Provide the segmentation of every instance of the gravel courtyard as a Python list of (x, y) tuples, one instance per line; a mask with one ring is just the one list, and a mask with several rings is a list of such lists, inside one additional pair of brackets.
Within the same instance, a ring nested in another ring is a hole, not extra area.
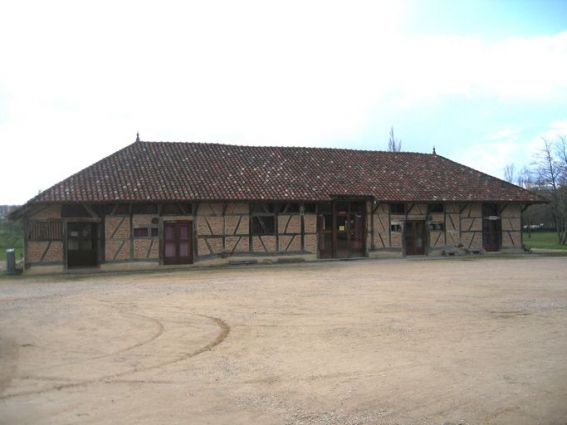
[(513, 258), (357, 261), (118, 274), (0, 280), (0, 424), (510, 424), (567, 425), (567, 257), (526, 256)]

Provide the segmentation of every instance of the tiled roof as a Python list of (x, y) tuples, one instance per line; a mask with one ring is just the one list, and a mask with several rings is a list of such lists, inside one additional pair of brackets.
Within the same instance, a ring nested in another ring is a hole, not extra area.
[(195, 200), (272, 200), (315, 201), (331, 200), (335, 195), (368, 196), (385, 201), (494, 201), (545, 202), (538, 195), (435, 154), (405, 153), (319, 148), (237, 146), (232, 145), (167, 142), (136, 142), (51, 187), (32, 199), (29, 203), (138, 201)]

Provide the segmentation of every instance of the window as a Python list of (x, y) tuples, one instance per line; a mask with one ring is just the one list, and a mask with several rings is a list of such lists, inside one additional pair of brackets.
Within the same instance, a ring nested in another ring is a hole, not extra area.
[(332, 203), (328, 202), (323, 203), (319, 204), (318, 205), (318, 213), (328, 213), (332, 214), (333, 210)]
[(148, 228), (146, 227), (142, 227), (140, 228), (135, 228), (134, 231), (134, 237), (148, 237)]
[(162, 210), (162, 214), (167, 215), (179, 215), (183, 214), (183, 212), (180, 207), (176, 204), (164, 204)]
[(129, 205), (127, 204), (119, 204), (118, 206), (117, 204), (115, 211), (114, 210), (114, 215), (128, 215), (129, 213)]
[(252, 235), (275, 235), (275, 216), (252, 216)]
[(253, 203), (251, 206), (251, 211), (253, 215), (256, 214), (272, 214), (275, 212), (276, 208), (275, 204), (271, 203)]
[(401, 232), (402, 230), (402, 225), (400, 224), (391, 224), (391, 232)]
[(444, 211), (444, 204), (440, 203), (436, 203), (434, 204), (430, 204), (429, 207), (429, 212), (432, 213), (443, 213)]
[(363, 213), (366, 207), (366, 204), (363, 202), (351, 202), (350, 205), (350, 212), (353, 213)]
[(28, 240), (62, 240), (62, 226), (61, 222), (51, 221), (35, 221), (31, 222)]
[(483, 217), (497, 217), (499, 216), (498, 205), (496, 204), (491, 203), (487, 204), (482, 204)]
[(157, 237), (159, 234), (158, 227), (156, 226), (138, 226), (133, 229), (133, 234), (134, 238), (140, 238)]
[(158, 208), (157, 210), (157, 205), (153, 204), (134, 204), (132, 208), (133, 215), (134, 214), (157, 214)]
[(299, 213), (300, 211), (300, 204), (298, 203), (289, 203), (291, 204), (287, 204), (286, 207), (280, 212), (287, 213)]
[(401, 203), (394, 203), (393, 205), (392, 203), (390, 207), (392, 215), (393, 214), (405, 214), (406, 211), (405, 204)]
[(92, 210), (94, 211), (96, 215), (100, 217), (100, 216), (109, 215), (111, 214), (114, 208), (114, 204), (102, 204), (98, 205), (94, 204), (96, 205), (91, 205)]
[(429, 223), (429, 230), (434, 231), (443, 231), (444, 229), (444, 223)]
[(264, 236), (275, 235), (276, 231), (276, 218), (278, 211), (282, 210), (287, 204), (261, 203), (253, 203), (251, 206), (250, 234), (257, 236)]
[(82, 205), (74, 204), (68, 204), (62, 206), (61, 215), (63, 218), (78, 217), (91, 217), (91, 215)]
[(333, 222), (333, 215), (331, 214), (320, 214), (320, 225), (319, 223), (320, 229), (318, 230), (332, 230)]
[(316, 204), (310, 203), (306, 203), (302, 205), (304, 206), (304, 212), (307, 213), (315, 213), (316, 211)]

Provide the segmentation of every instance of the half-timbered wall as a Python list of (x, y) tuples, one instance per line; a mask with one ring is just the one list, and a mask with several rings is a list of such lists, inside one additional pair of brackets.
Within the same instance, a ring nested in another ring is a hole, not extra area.
[[(159, 217), (152, 215), (133, 215), (132, 220), (132, 227), (133, 237), (132, 241), (133, 245), (133, 258), (137, 260), (158, 260), (160, 244), (159, 239)], [(141, 235), (139, 230), (145, 231)]]
[(303, 216), (304, 234), (304, 251), (315, 254), (317, 251), (317, 215), (314, 213), (307, 213)]
[(373, 239), (371, 245), (372, 249), (387, 249), (391, 247), (390, 238), (390, 209), (388, 204), (381, 203), (375, 206), (373, 210), (373, 214), (371, 217), (373, 233)]
[[(64, 265), (66, 261), (66, 227), (68, 222), (87, 220), (98, 223), (102, 227), (100, 237), (104, 238), (100, 262), (105, 263), (139, 261), (159, 263), (160, 257), (163, 222), (174, 220), (192, 221), (194, 228), (194, 250), (196, 259), (221, 258), (246, 254), (316, 254), (318, 246), (317, 231), (317, 215), (312, 207), (307, 212), (297, 204), (292, 207), (283, 204), (273, 210), (273, 219), (269, 218), (271, 234), (257, 234), (258, 230), (252, 230), (254, 213), (248, 202), (214, 202), (196, 204), (179, 207), (179, 214), (175, 215), (163, 206), (156, 206), (152, 214), (136, 214), (134, 208), (125, 203), (120, 206), (83, 206), (88, 216), (70, 217), (57, 205), (36, 208), (24, 219), (26, 265)], [(389, 203), (375, 203), (368, 201), (366, 205), (367, 215), (367, 250), (371, 252), (385, 252), (404, 253), (404, 226), (407, 220), (424, 220), (426, 224), (426, 236), (427, 254), (440, 253), (452, 248), (462, 248), (466, 250), (481, 250), (483, 246), (483, 220), (481, 203), (446, 203), (440, 208), (432, 208), (432, 204), (418, 203), (406, 203), (402, 210), (398, 205), (394, 212)], [(502, 233), (502, 249), (522, 249), (521, 221), (521, 204), (499, 204)]]
[(460, 212), (461, 232), (461, 245), (466, 249), (477, 250), (482, 249), (483, 245), (482, 230), (482, 222), (483, 218), (482, 213), (482, 204), (478, 203), (470, 203), (472, 204), (467, 204), (462, 207)]
[(223, 207), (222, 203), (201, 203), (196, 208), (196, 216), (197, 252), (199, 256), (204, 256), (214, 254), (219, 254), (223, 253), (224, 237), (224, 224)]
[(404, 214), (394, 213), (390, 212), (390, 248), (394, 249), (401, 252), (403, 245), (403, 232), (404, 224), (406, 217)]
[(278, 252), (285, 252), (292, 251), (296, 252), (301, 251), (301, 216), (298, 214), (280, 214), (278, 217)]
[(249, 251), (249, 209), (247, 203), (201, 203), (196, 208), (197, 255), (201, 257), (215, 255), (233, 255), (237, 253)]
[(460, 242), (461, 217), (460, 214), (460, 204), (445, 204), (445, 224), (446, 244), (449, 246), (455, 247), (459, 246)]
[(233, 255), (249, 251), (249, 207), (247, 203), (227, 203), (225, 211), (224, 224), (225, 246), (224, 250), (229, 255)]
[(521, 206), (514, 204), (507, 204), (501, 211), (500, 216), (502, 227), (502, 248), (522, 249), (521, 217)]
[(445, 212), (429, 212), (426, 219), (427, 223), (427, 229), (429, 233), (429, 245), (431, 249), (442, 249), (447, 246), (446, 227), (446, 216)]
[(61, 206), (57, 205), (52, 205), (46, 207), (40, 208), (29, 216), (25, 222), (25, 261), (29, 264), (63, 264), (64, 259), (63, 242), (63, 227), (61, 219)]
[(373, 202), (367, 201), (365, 204), (365, 216), (367, 223), (366, 228), (366, 232), (365, 255), (368, 255), (368, 251), (372, 248), (372, 236), (373, 232), (372, 214)]
[(105, 254), (104, 261), (108, 263), (130, 261), (159, 262), (161, 245), (160, 240), (160, 230), (164, 221), (192, 221), (192, 215), (188, 212), (183, 213), (184, 206), (179, 206), (175, 204), (170, 204), (178, 212), (168, 213), (165, 207), (160, 207), (161, 215), (157, 212), (153, 214), (136, 214), (132, 212), (132, 208), (115, 208), (108, 215), (104, 215), (104, 236)]
[[(284, 253), (317, 252), (316, 214), (312, 213), (301, 214), (298, 210), (289, 211), (285, 204), (279, 204), (276, 209), (267, 208), (265, 213), (260, 207), (259, 212), (253, 212), (249, 203), (220, 203), (202, 203), (197, 206), (195, 211), (197, 248), (197, 256), (203, 258), (214, 256), (233, 256), (246, 253)], [(257, 223), (264, 225), (268, 220), (273, 227), (265, 234), (255, 234), (252, 229), (254, 216), (260, 219)]]
[[(442, 211), (432, 212), (431, 207), (426, 204), (405, 204), (405, 213), (393, 212), (389, 203), (380, 203), (373, 206), (369, 224), (372, 228), (371, 243), (371, 250), (376, 252), (385, 251), (402, 252), (403, 244), (404, 225), (407, 220), (424, 220), (426, 224), (428, 253), (440, 252), (458, 247), (467, 250), (479, 250), (483, 249), (482, 220), (482, 203), (444, 203)], [(521, 204), (506, 204), (501, 207), (500, 213), (502, 224), (502, 249), (520, 249), (522, 245), (521, 228)]]
[(105, 261), (122, 261), (131, 259), (131, 220), (130, 216), (109, 216), (111, 215), (105, 217)]

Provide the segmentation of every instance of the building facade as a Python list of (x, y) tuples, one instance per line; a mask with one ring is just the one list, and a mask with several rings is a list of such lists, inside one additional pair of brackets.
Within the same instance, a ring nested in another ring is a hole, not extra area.
[(11, 218), (23, 220), (25, 236), (25, 267), (28, 272), (59, 272), (86, 267), (104, 270), (232, 263), (309, 261), (318, 259), (457, 254), (494, 251), (517, 252), (522, 249), (521, 213), (528, 205), (546, 201), (535, 194), (436, 155), (308, 148), (247, 147), (211, 144), (137, 142), (48, 189), (11, 214)]

